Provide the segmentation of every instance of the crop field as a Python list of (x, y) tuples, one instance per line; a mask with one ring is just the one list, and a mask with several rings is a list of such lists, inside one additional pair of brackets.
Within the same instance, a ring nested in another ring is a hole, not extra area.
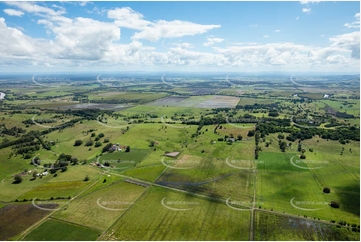
[[(114, 223), (118, 217), (119, 217), (131, 207), (137, 198), (144, 192), (145, 188), (140, 186), (135, 185), (121, 181), (114, 184), (109, 183), (107, 186), (80, 197), (77, 200), (73, 201), (61, 210), (57, 211), (53, 216), (55, 218), (74, 223), (91, 227), (95, 229), (104, 231)], [(108, 181), (104, 182), (108, 184)]]
[(281, 241), (285, 240), (312, 241), (318, 240), (327, 241), (344, 241), (353, 240), (357, 241), (361, 238), (358, 233), (354, 233), (347, 229), (343, 228), (338, 228), (334, 225), (328, 225), (320, 223), (316, 221), (308, 221), (301, 218), (293, 217), (287, 217), (289, 216), (262, 212), (256, 211), (255, 232), (255, 240), (260, 241), (274, 241), (276, 240)]
[(150, 103), (150, 105), (161, 106), (169, 106), (184, 107), (207, 108), (234, 108), (237, 104), (239, 100), (239, 98), (235, 97), (224, 96), (220, 96), (216, 95), (218, 96), (200, 96), (194, 97), (194, 96), (186, 98), (173, 96), (160, 99), (152, 103)]
[(94, 93), (89, 93), (89, 99), (92, 100), (139, 100), (143, 103), (152, 101), (158, 99), (163, 98), (168, 95), (167, 94), (157, 93), (140, 93), (136, 92), (132, 93), (128, 92), (98, 92)]
[(99, 157), (95, 160), (103, 164), (107, 161), (110, 166), (108, 167), (104, 167), (104, 169), (108, 169), (120, 171), (124, 171), (128, 169), (133, 168), (139, 163), (149, 154), (150, 150), (142, 149), (132, 149), (132, 151), (131, 152), (119, 151), (114, 151), (113, 153), (109, 153), (105, 155)]
[[(102, 239), (109, 240), (188, 240), (247, 240), (249, 227), (249, 211), (238, 211), (219, 203), (197, 198), (190, 195), (172, 192), (159, 188), (153, 188), (149, 190), (116, 222)], [(137, 221), (130, 219), (136, 216), (141, 216), (144, 218)], [(218, 219), (213, 219), (215, 215)]]
[[(87, 77), (70, 84), (47, 82), (48, 86), (35, 85), (32, 81), (0, 84), (7, 96), (0, 103), (0, 215), (0, 239), (53, 241), (72, 240), (113, 240), (152, 240), (187, 241), (210, 240), (214, 241), (279, 240), (358, 240), (360, 219), (360, 172), (359, 103), (353, 92), (357, 85), (356, 77), (343, 76), (318, 78), (317, 87), (302, 87), (290, 82), (287, 76), (233, 76), (227, 83), (222, 73), (217, 75), (193, 76), (182, 75), (166, 78), (168, 84), (161, 80), (161, 76), (120, 76), (121, 84), (104, 80), (103, 84), (93, 78), (87, 83)], [(305, 85), (311, 77), (294, 78)], [(324, 93), (330, 93), (330, 98), (323, 98)], [(317, 122), (313, 129), (310, 121)], [(354, 116), (341, 115), (345, 112)]]
[(72, 224), (57, 220), (49, 219), (43, 223), (24, 238), (23, 240), (28, 241), (84, 241), (95, 240), (99, 236), (99, 232), (97, 230), (86, 227), (81, 226)]
[[(1, 230), (0, 236), (0, 240), (4, 241), (9, 239), (14, 236), (26, 229), (48, 214), (51, 211), (42, 210), (37, 208), (30, 204), (25, 204), (17, 205), (11, 204), (4, 207), (0, 208), (0, 232)], [(49, 205), (51, 204), (43, 206), (49, 209), (55, 208), (57, 205)]]

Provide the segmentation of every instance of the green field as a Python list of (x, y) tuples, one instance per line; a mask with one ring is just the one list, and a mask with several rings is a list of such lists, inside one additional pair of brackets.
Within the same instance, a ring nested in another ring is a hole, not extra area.
[[(248, 240), (249, 212), (245, 211), (237, 211), (230, 208), (225, 205), (193, 197), (189, 195), (171, 192), (160, 188), (152, 188), (133, 206), (114, 224), (106, 235), (100, 239), (133, 240), (232, 240)], [(143, 218), (137, 221), (131, 218), (142, 216)], [(173, 209), (190, 209), (188, 210), (171, 210)], [(213, 219), (215, 215), (218, 219)], [(141, 215), (147, 214), (146, 217)], [(172, 203), (179, 203), (175, 205)]]
[(23, 240), (28, 241), (83, 241), (96, 240), (99, 235), (99, 233), (97, 230), (86, 227), (81, 226), (72, 224), (57, 220), (49, 219), (43, 223), (26, 236)]

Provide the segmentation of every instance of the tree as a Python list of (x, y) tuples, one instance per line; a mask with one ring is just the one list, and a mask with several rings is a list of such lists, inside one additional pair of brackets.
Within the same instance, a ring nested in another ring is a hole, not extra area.
[(125, 150), (125, 152), (130, 152), (130, 146), (127, 146)]
[(105, 134), (101, 133), (97, 136), (101, 138), (105, 136), (103, 135)]
[(323, 193), (330, 193), (330, 188), (326, 187), (323, 188)]
[(335, 201), (331, 201), (330, 204), (331, 207), (335, 208), (339, 208), (340, 207), (339, 203)]
[(33, 178), (37, 178), (36, 177), (38, 173), (35, 171), (32, 173)]
[(95, 137), (96, 135), (97, 134), (93, 133), (92, 132), (91, 137)]
[(150, 147), (154, 147), (154, 146), (156, 142), (154, 141), (150, 141), (149, 146)]
[(84, 181), (89, 181), (89, 178), (87, 174), (84, 179)]
[(79, 146), (84, 142), (81, 140), (76, 140), (74, 144), (74, 146)]
[(68, 169), (66, 168), (68, 167), (64, 166), (62, 168), (61, 166), (61, 171), (64, 172)]
[(237, 135), (237, 140), (241, 141), (243, 139), (242, 135)]
[(247, 136), (250, 137), (254, 136), (255, 132), (254, 130), (250, 130), (250, 132), (249, 130)]
[(306, 159), (306, 156), (303, 154), (301, 154), (300, 157), (300, 159)]
[(103, 144), (102, 143), (98, 141), (95, 143), (95, 147), (99, 147)]
[(17, 184), (21, 183), (23, 179), (22, 178), (20, 174), (16, 174), (14, 177), (14, 183)]
[(85, 145), (86, 146), (92, 146), (94, 143), (94, 141), (92, 140), (88, 140)]
[(109, 138), (105, 138), (103, 142), (104, 143), (108, 143), (110, 141)]

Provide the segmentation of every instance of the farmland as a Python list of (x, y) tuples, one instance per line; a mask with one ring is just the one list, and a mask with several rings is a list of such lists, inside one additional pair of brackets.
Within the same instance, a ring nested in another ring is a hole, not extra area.
[(359, 240), (360, 208), (360, 142), (359, 97), (354, 96), (354, 76), (316, 77), (317, 85), (311, 85), (307, 77), (296, 77), (291, 82), (289, 77), (227, 75), (173, 76), (117, 76), (98, 75), (92, 76), (67, 76), (56, 80), (38, 76), (38, 84), (31, 79), (14, 79), (11, 85), (0, 82), (0, 91), (6, 94), (0, 105), (0, 215), (6, 219), (0, 222), (0, 232), (2, 240), (228, 240)]

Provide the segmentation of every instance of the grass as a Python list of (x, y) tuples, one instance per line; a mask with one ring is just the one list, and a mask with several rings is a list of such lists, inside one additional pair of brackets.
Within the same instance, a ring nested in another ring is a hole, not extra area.
[(98, 230), (105, 230), (113, 224), (118, 217), (122, 215), (143, 192), (145, 188), (143, 187), (120, 181), (113, 184), (107, 181), (107, 186), (97, 189), (97, 190), (77, 198), (61, 210), (56, 212), (53, 216), (56, 218), (74, 223), (91, 227)]
[[(233, 210), (225, 205), (216, 203), (210, 201), (199, 199), (188, 195), (168, 191), (161, 188), (150, 188), (139, 200), (122, 216), (102, 239), (107, 240), (111, 239), (122, 240), (222, 240), (248, 240), (249, 212)], [(172, 208), (190, 210), (172, 210), (162, 205), (162, 200), (165, 205)], [(141, 216), (142, 220), (134, 220), (133, 218)]]
[(359, 241), (360, 237), (359, 232), (353, 232), (350, 230), (343, 228), (336, 228), (336, 226), (319, 223), (315, 221), (308, 221), (301, 218), (297, 218), (263, 212), (256, 211), (255, 232), (255, 240), (266, 241), (281, 241), (279, 240), (291, 241), (295, 240), (302, 241), (321, 240), (342, 241), (346, 241), (350, 240)]
[(96, 240), (99, 235), (99, 231), (94, 229), (77, 225), (72, 224), (57, 220), (49, 219), (43, 223), (38, 227), (31, 231), (23, 240), (28, 241), (91, 241)]

